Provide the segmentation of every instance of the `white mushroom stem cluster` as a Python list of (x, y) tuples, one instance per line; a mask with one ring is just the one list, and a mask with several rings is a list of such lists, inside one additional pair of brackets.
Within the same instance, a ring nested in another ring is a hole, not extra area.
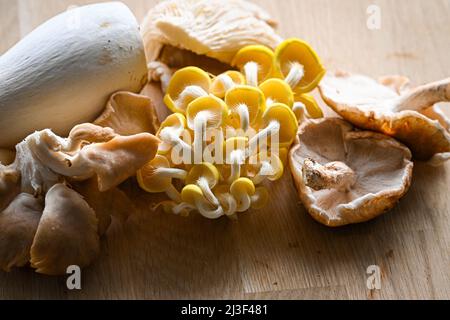
[(74, 127), (68, 138), (59, 137), (48, 129), (34, 133), (16, 146), (16, 160), (9, 166), (0, 165), (0, 269), (8, 271), (15, 267), (21, 267), (28, 263), (40, 273), (51, 275), (65, 274), (67, 266), (75, 264), (81, 267), (89, 265), (97, 255), (99, 250), (99, 238), (108, 228), (114, 209), (100, 200), (108, 199), (114, 207), (116, 198), (121, 200), (123, 196), (116, 186), (135, 174), (137, 170), (154, 157), (160, 141), (151, 134), (145, 133), (127, 136), (116, 134), (112, 129), (99, 127), (91, 124), (85, 124)]

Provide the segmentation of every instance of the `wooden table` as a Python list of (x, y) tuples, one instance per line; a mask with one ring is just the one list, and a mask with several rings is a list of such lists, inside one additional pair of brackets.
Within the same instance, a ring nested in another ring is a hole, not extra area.
[[(272, 185), (273, 202), (264, 210), (241, 215), (238, 224), (227, 220), (209, 221), (198, 216), (183, 218), (150, 212), (153, 197), (138, 191), (137, 198), (141, 210), (124, 226), (114, 226), (103, 240), (101, 254), (95, 264), (83, 271), (83, 290), (67, 291), (64, 279), (41, 276), (28, 269), (17, 270), (9, 274), (0, 273), (0, 298), (100, 299), (113, 298), (175, 299), (180, 298), (263, 298), (308, 299), (450, 298), (450, 217), (449, 206), (450, 164), (440, 168), (431, 168), (418, 163), (414, 170), (414, 181), (410, 190), (393, 211), (371, 222), (337, 229), (329, 229), (313, 221), (299, 202), (289, 172), (282, 180)], [(381, 29), (369, 31), (367, 24), (369, 0), (260, 0), (260, 4), (271, 12), (280, 22), (281, 35), (302, 37), (314, 46), (329, 68), (338, 67), (375, 76), (386, 74), (401, 74), (409, 76), (417, 83), (448, 77), (450, 70), (450, 0), (419, 0), (375, 0), (381, 10)], [(0, 53), (4, 51), (46, 19), (74, 4), (93, 2), (77, 0), (0, 0)], [(381, 268), (381, 290), (369, 290), (366, 285), (367, 277), (366, 270), (372, 264)], [(125, 0), (140, 20), (156, 1), (144, 0)]]

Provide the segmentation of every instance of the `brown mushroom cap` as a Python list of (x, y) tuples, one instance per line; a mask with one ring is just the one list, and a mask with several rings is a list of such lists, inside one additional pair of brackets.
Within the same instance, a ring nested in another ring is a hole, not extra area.
[(9, 272), (12, 267), (21, 267), (27, 264), (30, 259), (30, 250), (41, 216), (43, 208), (42, 201), (29, 194), (21, 193), (16, 197), (4, 211), (0, 212), (0, 269)]
[(447, 80), (430, 84), (411, 90), (406, 90), (408, 83), (408, 79), (400, 76), (380, 79), (381, 83), (367, 77), (359, 75), (353, 75), (343, 72), (330, 73), (323, 79), (320, 85), (320, 91), (323, 99), (330, 107), (345, 119), (360, 128), (377, 131), (393, 137), (406, 144), (411, 150), (415, 158), (419, 160), (429, 160), (431, 164), (437, 165), (450, 157), (450, 132), (438, 120), (435, 113), (426, 111), (436, 102), (449, 100), (450, 96), (450, 87)]
[(117, 92), (111, 96), (106, 106), (105, 110), (94, 123), (99, 126), (112, 128), (116, 134), (127, 136), (145, 132), (153, 134), (156, 134), (159, 128), (159, 121), (153, 104), (150, 98), (146, 96), (132, 93), (130, 92)]
[[(378, 133), (363, 131), (356, 131), (350, 124), (343, 120), (335, 118), (306, 121), (300, 128), (297, 144), (292, 148), (290, 155), (290, 166), (301, 200), (312, 217), (321, 223), (333, 227), (370, 220), (393, 207), (398, 200), (406, 193), (410, 185), (413, 165), (410, 151), (400, 143), (389, 137)], [(322, 182), (314, 181), (311, 177), (320, 178)]]
[(51, 275), (56, 275), (65, 274), (68, 266), (75, 265), (82, 267), (89, 265), (98, 255), (100, 247), (98, 232), (98, 221), (93, 210), (80, 195), (63, 184), (57, 184), (50, 189), (46, 195), (45, 206), (31, 249), (31, 265), (38, 270), (35, 272)]

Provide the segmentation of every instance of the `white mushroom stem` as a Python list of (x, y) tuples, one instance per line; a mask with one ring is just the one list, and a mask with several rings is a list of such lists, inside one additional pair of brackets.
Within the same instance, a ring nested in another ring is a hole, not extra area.
[(258, 85), (258, 73), (259, 65), (255, 62), (247, 62), (244, 66), (244, 72), (246, 79), (247, 85), (257, 87)]
[(182, 202), (181, 194), (180, 193), (173, 185), (174, 184), (170, 184), (167, 188), (166, 191), (166, 195), (172, 200), (178, 203)]
[(218, 206), (220, 205), (219, 201), (212, 191), (209, 184), (208, 179), (204, 177), (200, 177), (197, 181), (197, 185), (199, 186), (202, 191), (205, 198), (212, 204), (216, 206)]
[(200, 97), (207, 96), (208, 94), (204, 89), (199, 86), (193, 85), (192, 86), (188, 86), (184, 88), (184, 89), (179, 95), (176, 101), (176, 105), (180, 105), (184, 102), (186, 98), (191, 98), (195, 99)]
[(245, 155), (243, 151), (238, 149), (239, 150), (235, 150), (231, 151), (230, 155), (231, 173), (229, 178), (228, 179), (228, 183), (232, 183), (241, 177), (241, 165), (243, 164), (245, 157)]
[(301, 102), (295, 102), (293, 106), (292, 110), (294, 113), (298, 118), (298, 120), (303, 120), (307, 114), (306, 106)]
[(247, 194), (240, 194), (237, 200), (238, 200), (238, 206), (236, 210), (238, 212), (244, 212), (250, 209), (252, 201), (251, 197)]
[(161, 62), (157, 61), (153, 61), (148, 64), (149, 75), (149, 79), (155, 81), (160, 81), (161, 83), (161, 88), (164, 93), (167, 92), (167, 89), (173, 74), (172, 70), (165, 64)]
[(185, 180), (187, 173), (185, 170), (174, 168), (155, 168), (155, 169), (154, 173), (160, 177), (176, 179)]
[(260, 131), (254, 136), (250, 139), (249, 144), (249, 157), (256, 149), (260, 140), (267, 140), (267, 138), (271, 135), (278, 133), (280, 130), (281, 126), (279, 122), (275, 120), (272, 121), (268, 123), (270, 124), (265, 128)]
[(250, 119), (249, 110), (247, 105), (243, 103), (240, 103), (236, 108), (236, 112), (239, 116), (240, 120), (240, 124), (241, 128), (245, 134), (247, 132), (250, 126)]
[(259, 171), (252, 179), (252, 181), (255, 185), (258, 184), (262, 183), (268, 176), (270, 176), (274, 175), (274, 170), (270, 162), (266, 161), (262, 161), (261, 166)]
[(218, 76), (218, 80), (222, 85), (224, 89), (224, 92), (227, 92), (235, 86), (235, 84), (232, 79), (231, 77), (226, 74), (222, 74)]
[(271, 97), (267, 97), (269, 98), (266, 98), (266, 110), (268, 110), (271, 106), (277, 102), (276, 100)]
[(328, 163), (326, 165), (322, 165), (311, 159), (305, 159), (303, 164), (302, 171), (303, 179), (306, 185), (316, 191), (326, 189), (336, 189), (345, 192), (349, 191), (356, 181), (356, 174), (352, 169), (342, 162), (337, 161)]
[(224, 215), (224, 211), (222, 207), (220, 205), (215, 209), (211, 210), (208, 203), (204, 200), (206, 199), (200, 199), (200, 198), (196, 200), (195, 205), (196, 203), (196, 208), (203, 217), (210, 219), (217, 219)]
[(222, 194), (219, 196), (222, 202), (222, 203), (226, 203), (226, 207), (228, 208), (225, 212), (224, 210), (224, 215), (231, 217), (234, 215), (235, 215), (237, 208), (237, 202), (231, 194), (227, 193), (223, 194)]
[(297, 86), (304, 76), (304, 66), (297, 62), (291, 62), (290, 65), (290, 70), (288, 74), (285, 79), (285, 82), (293, 89)]
[(409, 110), (420, 111), (433, 105), (436, 103), (450, 101), (450, 78), (448, 78), (443, 80), (431, 83), (418, 87), (407, 94), (401, 96), (395, 108), (395, 111)]
[(196, 209), (195, 206), (193, 206), (187, 203), (181, 202), (183, 203), (178, 204), (177, 206), (173, 207), (172, 212), (177, 215), (181, 214), (182, 212), (186, 210), (187, 211), (191, 211)]
[(172, 145), (176, 145), (180, 146), (185, 153), (188, 154), (192, 153), (192, 149), (191, 145), (190, 145), (181, 139), (180, 136), (179, 131), (174, 128), (170, 127), (165, 127), (167, 128), (162, 129), (159, 135), (162, 141)]
[(207, 138), (207, 134), (206, 129), (208, 120), (215, 116), (210, 111), (204, 110), (206, 111), (201, 111), (195, 116), (194, 121), (194, 141), (193, 145), (194, 149), (194, 159), (197, 164), (203, 162), (203, 149), (205, 145)]

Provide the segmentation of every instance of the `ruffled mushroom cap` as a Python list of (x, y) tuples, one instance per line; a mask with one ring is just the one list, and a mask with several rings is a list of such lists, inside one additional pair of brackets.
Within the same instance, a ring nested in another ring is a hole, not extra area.
[(357, 131), (348, 123), (343, 120), (335, 118), (327, 118), (318, 120), (305, 121), (300, 128), (297, 144), (293, 147), (290, 153), (290, 168), (301, 200), (312, 217), (322, 224), (333, 227), (370, 220), (392, 208), (395, 204), (408, 190), (411, 182), (413, 165), (410, 151), (400, 143), (390, 137), (377, 133), (365, 131)]
[(136, 94), (129, 92), (117, 92), (111, 96), (103, 113), (94, 123), (99, 126), (112, 128), (116, 134), (128, 136), (145, 132), (155, 134), (159, 128), (159, 121), (152, 100), (146, 96)]
[(322, 81), (320, 85), (321, 94), (324, 100), (334, 111), (353, 124), (361, 128), (377, 131), (394, 137), (408, 146), (416, 159), (428, 161), (432, 164), (437, 165), (450, 158), (450, 132), (441, 124), (449, 122), (443, 119), (443, 114), (437, 119), (431, 117), (436, 116), (436, 112), (429, 109), (436, 103), (450, 100), (450, 79), (425, 85), (405, 92), (406, 79), (401, 77), (383, 79), (384, 85), (368, 77), (340, 72), (334, 74), (328, 74)]
[(0, 213), (0, 269), (8, 272), (14, 267), (21, 267), (26, 265), (30, 259), (30, 250), (41, 216), (43, 208), (43, 202), (29, 194), (21, 193), (15, 198), (5, 210)]
[[(16, 160), (8, 166), (0, 165), (0, 268), (7, 270), (15, 266), (23, 266), (29, 261), (38, 272), (50, 275), (65, 274), (68, 265), (86, 266), (92, 262), (99, 250), (99, 235), (105, 233), (111, 221), (110, 216), (114, 215), (123, 221), (127, 216), (127, 210), (133, 207), (122, 192), (116, 186), (130, 177), (156, 155), (159, 139), (147, 132), (128, 136), (121, 136), (109, 128), (105, 128), (90, 124), (82, 124), (73, 129), (68, 138), (59, 137), (50, 130), (37, 131), (16, 146)], [(74, 184), (75, 189), (67, 188), (66, 183)], [(45, 195), (45, 209), (41, 202)], [(85, 201), (80, 193), (87, 196)]]
[(36, 272), (51, 275), (55, 275), (64, 274), (69, 266), (74, 265), (81, 267), (87, 266), (95, 259), (99, 252), (100, 248), (98, 229), (98, 221), (93, 210), (81, 196), (73, 190), (62, 184), (56, 184), (47, 192), (45, 200), (45, 208), (38, 226), (31, 250), (31, 264), (33, 268), (36, 268)]
[(173, 47), (189, 50), (199, 55), (205, 55), (216, 59), (222, 62), (229, 64), (239, 49), (249, 45), (260, 44), (274, 49), (281, 40), (274, 30), (274, 22), (265, 11), (256, 5), (244, 0), (221, 1), (217, 0), (173, 0), (162, 2), (153, 8), (147, 15), (142, 25), (142, 32), (148, 61), (157, 60), (164, 46), (169, 45)]
[(101, 236), (105, 234), (111, 223), (113, 216), (120, 222), (124, 224), (132, 212), (136, 212), (136, 208), (133, 201), (121, 190), (118, 188), (113, 188), (104, 192), (100, 192), (98, 185), (97, 179), (92, 178), (88, 180), (80, 182), (70, 182), (74, 190), (80, 194), (94, 211), (98, 220), (98, 234)]

